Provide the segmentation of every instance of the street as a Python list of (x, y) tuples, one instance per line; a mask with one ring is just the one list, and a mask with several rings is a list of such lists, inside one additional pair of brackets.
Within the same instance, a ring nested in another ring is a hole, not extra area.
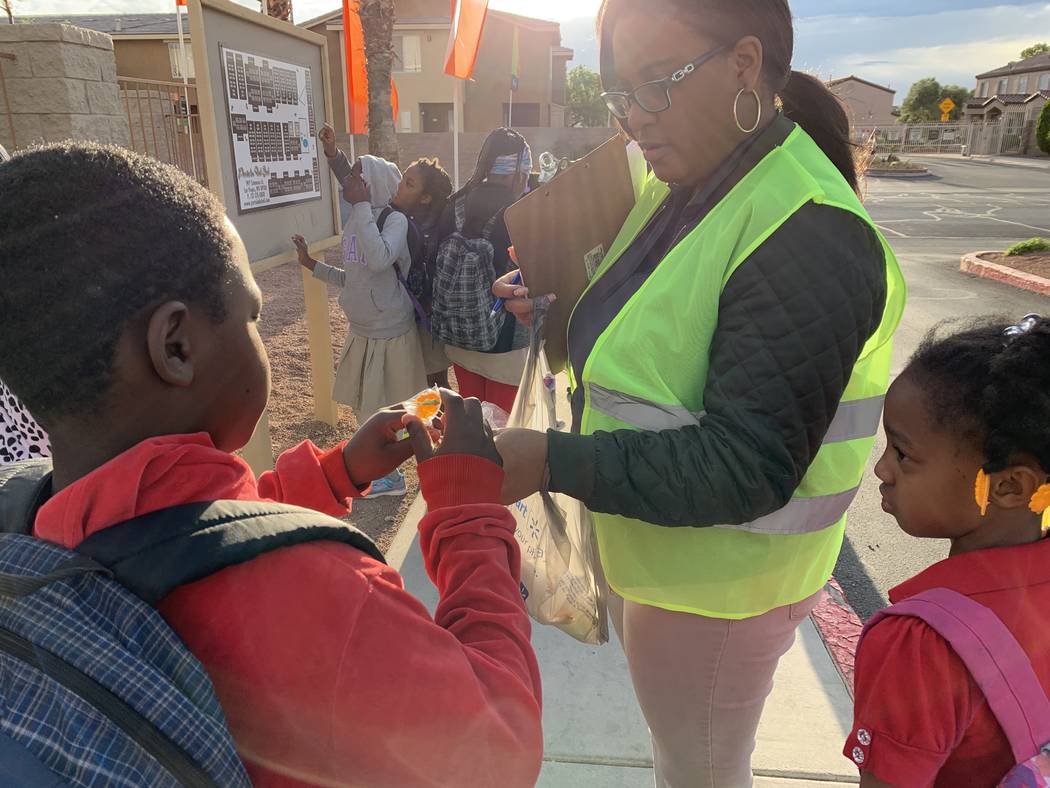
[[(993, 165), (956, 158), (914, 157), (936, 177), (923, 179), (869, 179), (866, 205), (896, 251), (909, 286), (908, 306), (895, 343), (895, 368), (899, 371), (930, 328), (944, 319), (994, 314), (1017, 320), (1029, 312), (1050, 312), (1050, 299), (959, 272), (960, 257), (967, 252), (1005, 249), (1009, 244), (1035, 236), (1050, 237), (1050, 170)], [(947, 542), (915, 539), (900, 532), (894, 520), (881, 510), (878, 481), (869, 473), (849, 514), (847, 536), (835, 575), (863, 620), (886, 603), (887, 590), (947, 555)], [(872, 466), (886, 444), (880, 434)]]

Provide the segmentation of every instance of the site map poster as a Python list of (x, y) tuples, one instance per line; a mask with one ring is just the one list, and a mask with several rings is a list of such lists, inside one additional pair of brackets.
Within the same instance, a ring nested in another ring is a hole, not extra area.
[(240, 213), (259, 210), (321, 198), (321, 182), (318, 155), (315, 142), (317, 132), (311, 69), (221, 46), (229, 121)]

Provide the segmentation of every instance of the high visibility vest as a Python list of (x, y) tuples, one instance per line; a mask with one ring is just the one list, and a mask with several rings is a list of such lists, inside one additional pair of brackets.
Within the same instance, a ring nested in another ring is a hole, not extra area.
[[(594, 514), (603, 567), (611, 587), (626, 599), (671, 610), (729, 619), (749, 618), (804, 599), (820, 590), (833, 571), (844, 534), (846, 512), (856, 494), (875, 441), (890, 375), (892, 338), (903, 313), (907, 289), (895, 256), (844, 178), (808, 134), (796, 126), (784, 143), (759, 162), (665, 258), (599, 337), (583, 369), (569, 371), (574, 384), (585, 388), (581, 434), (619, 430), (657, 431), (702, 424), (711, 339), (717, 327), (721, 292), (736, 269), (792, 215), (810, 201), (850, 211), (871, 226), (881, 240), (886, 259), (887, 299), (881, 324), (862, 350), (820, 450), (793, 497), (784, 508), (748, 523), (699, 528), (661, 526), (608, 514)], [(669, 196), (669, 188), (652, 177), (591, 284), (611, 268)]]

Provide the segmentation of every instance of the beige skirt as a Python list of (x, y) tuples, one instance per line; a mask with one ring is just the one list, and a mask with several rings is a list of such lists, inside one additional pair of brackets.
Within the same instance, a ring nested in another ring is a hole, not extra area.
[(360, 424), (382, 408), (405, 401), (426, 387), (427, 379), (418, 331), (415, 325), (407, 334), (391, 339), (370, 339), (349, 333), (337, 367), (333, 395), (335, 400), (352, 408)]
[(451, 363), (446, 353), (444, 344), (435, 340), (432, 334), (426, 329), (421, 326), (418, 328), (425, 369), (428, 376), (439, 374), (448, 370)]
[(497, 354), (485, 353), (447, 346), (445, 351), (453, 363), (471, 372), (498, 383), (515, 386), (520, 385), (528, 353), (528, 348)]

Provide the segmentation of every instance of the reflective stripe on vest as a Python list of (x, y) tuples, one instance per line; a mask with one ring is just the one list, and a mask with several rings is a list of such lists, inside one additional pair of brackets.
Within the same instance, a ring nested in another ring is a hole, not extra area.
[[(819, 531), (837, 523), (849, 508), (859, 489), (855, 487), (844, 492), (808, 498), (794, 498), (782, 509), (748, 523), (719, 525), (715, 527), (758, 533), (795, 534)], [(693, 413), (678, 405), (653, 403), (639, 398), (592, 384), (590, 404), (594, 410), (636, 429), (655, 432), (699, 425), (706, 412)], [(879, 396), (860, 400), (841, 402), (822, 444), (841, 443), (875, 436), (878, 430), (885, 397)]]

